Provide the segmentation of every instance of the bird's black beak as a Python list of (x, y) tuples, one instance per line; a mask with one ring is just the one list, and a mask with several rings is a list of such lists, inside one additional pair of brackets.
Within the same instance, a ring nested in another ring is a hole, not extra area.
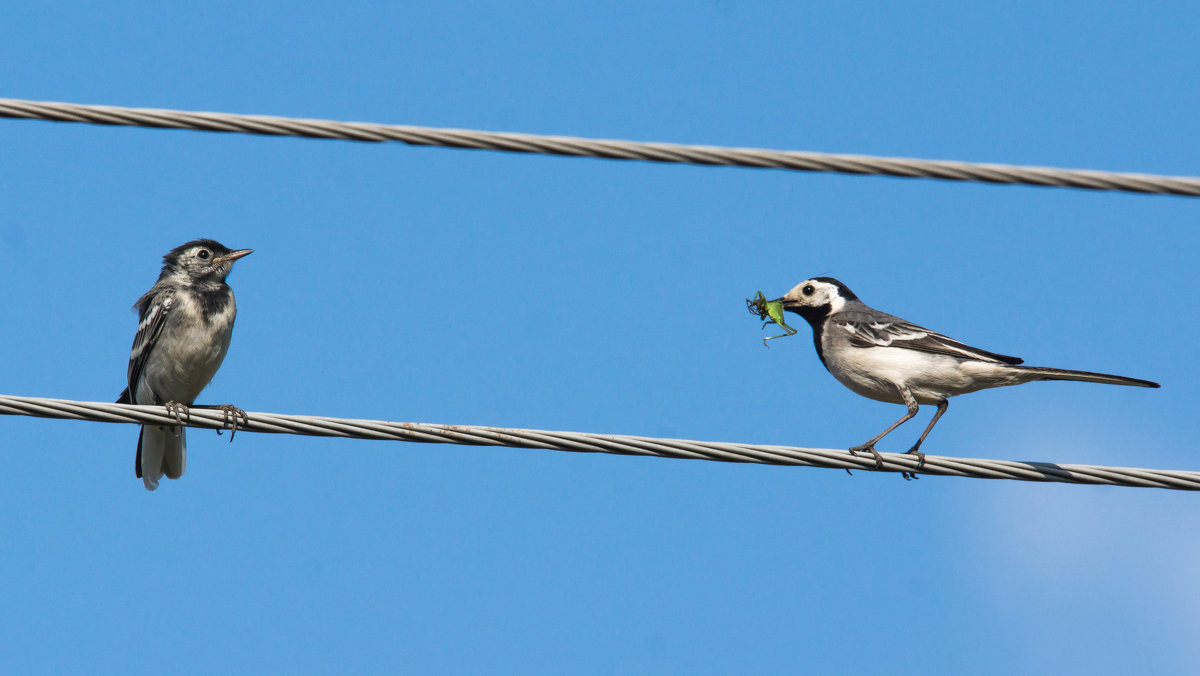
[(247, 255), (253, 253), (254, 249), (244, 249), (242, 250), (236, 250), (218, 258), (213, 261), (214, 266), (226, 263), (230, 263)]

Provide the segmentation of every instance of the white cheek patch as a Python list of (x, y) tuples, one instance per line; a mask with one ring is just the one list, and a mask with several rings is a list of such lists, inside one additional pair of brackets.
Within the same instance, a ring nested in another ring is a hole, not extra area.
[(826, 287), (825, 293), (828, 298), (831, 309), (831, 313), (835, 314), (841, 311), (845, 305), (845, 299), (841, 297), (835, 288), (830, 287)]

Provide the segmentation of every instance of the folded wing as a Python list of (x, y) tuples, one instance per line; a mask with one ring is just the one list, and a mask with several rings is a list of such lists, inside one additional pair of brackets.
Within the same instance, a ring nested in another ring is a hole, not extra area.
[(885, 319), (864, 314), (856, 317), (849, 312), (846, 317), (838, 316), (831, 321), (835, 326), (848, 333), (851, 345), (857, 347), (896, 347), (960, 358), (1015, 365), (1024, 362), (1020, 358), (999, 354), (973, 347), (898, 318), (889, 316)]

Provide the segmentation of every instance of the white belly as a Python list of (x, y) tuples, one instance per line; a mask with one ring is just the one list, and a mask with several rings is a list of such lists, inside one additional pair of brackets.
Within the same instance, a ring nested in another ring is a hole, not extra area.
[(156, 399), (160, 403), (171, 401), (191, 405), (211, 380), (221, 365), (229, 347), (232, 328), (232, 322), (225, 326), (204, 329), (190, 325), (183, 321), (169, 321), (154, 348), (152, 355), (143, 368), (141, 381), (138, 388), (137, 399), (139, 403), (148, 403)]
[(935, 404), (946, 398), (987, 388), (1017, 384), (1025, 381), (1019, 372), (1004, 365), (974, 360), (964, 360), (949, 356), (892, 347), (871, 347), (826, 351), (826, 363), (831, 373), (844, 385), (861, 396), (890, 403), (904, 403), (898, 386), (906, 386), (919, 404)]

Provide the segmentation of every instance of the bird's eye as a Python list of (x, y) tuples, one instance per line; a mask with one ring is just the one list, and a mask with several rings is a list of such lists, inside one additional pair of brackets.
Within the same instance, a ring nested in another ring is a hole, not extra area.
[(811, 296), (815, 290), (812, 284), (804, 286), (802, 290), (803, 295), (807, 296)]
[(199, 258), (203, 260), (207, 260), (210, 256), (210, 252), (205, 249), (201, 249), (196, 254)]

